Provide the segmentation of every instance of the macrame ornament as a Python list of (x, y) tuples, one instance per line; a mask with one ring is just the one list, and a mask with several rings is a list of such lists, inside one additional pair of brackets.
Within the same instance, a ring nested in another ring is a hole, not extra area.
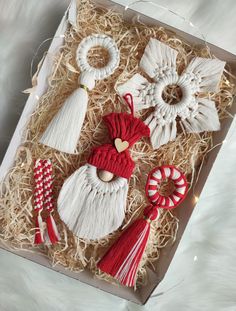
[(125, 113), (112, 113), (102, 117), (108, 129), (111, 142), (94, 148), (91, 153), (88, 159), (88, 163), (81, 167), (70, 176), (65, 182), (60, 192), (58, 200), (58, 211), (62, 220), (74, 234), (80, 238), (90, 239), (95, 240), (103, 237), (120, 227), (124, 219), (128, 184), (127, 180), (132, 174), (134, 167), (134, 163), (131, 157), (128, 149), (142, 136), (149, 136), (150, 132), (148, 127), (139, 119), (133, 116), (132, 97), (128, 94), (124, 97), (131, 110), (131, 114)]
[[(146, 195), (150, 203), (144, 210), (143, 217), (135, 220), (123, 233), (119, 238), (111, 247), (104, 256), (98, 263), (98, 268), (116, 279), (123, 285), (133, 287), (136, 282), (138, 268), (147, 244), (150, 232), (151, 222), (157, 220), (160, 214), (160, 209), (173, 209), (183, 201), (186, 195), (188, 187), (185, 176), (174, 166), (163, 166), (156, 168), (149, 173), (146, 185)], [(160, 193), (161, 183), (167, 179), (173, 182), (175, 190), (169, 195), (165, 196)]]
[[(62, 107), (52, 120), (40, 140), (41, 143), (50, 147), (66, 153), (72, 154), (77, 153), (76, 149), (81, 130), (84, 120), (87, 108), (88, 98), (88, 91), (91, 91), (95, 85), (95, 80), (101, 80), (106, 78), (112, 74), (119, 65), (119, 51), (116, 44), (112, 38), (102, 34), (97, 34), (86, 37), (82, 40), (77, 50), (76, 57), (77, 63), (81, 71), (81, 74), (79, 78), (79, 88), (74, 91), (67, 99)], [(89, 65), (87, 58), (87, 54), (90, 49), (99, 46), (100, 46), (107, 50), (109, 54), (109, 60), (106, 66), (101, 68), (95, 68)]]
[[(179, 76), (176, 69), (176, 60), (178, 52), (165, 44), (155, 39), (151, 38), (145, 50), (140, 62), (140, 67), (154, 82), (150, 82), (140, 74), (135, 74), (132, 78), (122, 85), (118, 86), (118, 92), (122, 95), (129, 91), (133, 95), (135, 110), (145, 109), (153, 106), (155, 109), (144, 122), (149, 126), (151, 133), (151, 142), (154, 149), (156, 149), (170, 141), (175, 140), (177, 133), (177, 128), (176, 119), (180, 119), (186, 131), (189, 132), (215, 131), (220, 129), (219, 117), (215, 106), (215, 102), (205, 97), (199, 95), (199, 93), (206, 92), (218, 92), (218, 87), (225, 64), (225, 62), (215, 59), (209, 59), (197, 57), (193, 58), (183, 73)], [(163, 90), (169, 85), (178, 85), (182, 92), (182, 98), (177, 104), (171, 105), (164, 101), (162, 97)]]
[(52, 215), (55, 207), (54, 205), (53, 192), (53, 185), (52, 164), (50, 160), (37, 159), (35, 162), (34, 171), (35, 188), (34, 195), (34, 208), (36, 216), (35, 225), (35, 233), (34, 244), (41, 244), (45, 242), (47, 244), (54, 244), (58, 242), (60, 238), (55, 221)]

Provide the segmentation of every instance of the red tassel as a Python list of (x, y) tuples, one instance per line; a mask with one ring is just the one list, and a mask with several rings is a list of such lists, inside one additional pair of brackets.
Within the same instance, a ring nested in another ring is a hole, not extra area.
[(144, 213), (145, 219), (138, 219), (130, 226), (128, 228), (113, 245), (108, 251), (98, 264), (98, 268), (117, 279), (120, 283), (126, 286), (134, 286), (139, 265), (146, 247), (149, 236), (150, 230), (150, 221), (156, 219), (158, 214), (157, 208), (150, 206), (145, 209)]
[(150, 135), (150, 131), (149, 127), (142, 122), (141, 119), (137, 118), (130, 114), (124, 113), (111, 113), (103, 117), (103, 119), (108, 129), (111, 139), (120, 138), (124, 141), (124, 140), (129, 142), (129, 147), (130, 147), (143, 136), (149, 137)]
[(42, 244), (44, 242), (43, 233), (43, 224), (42, 219), (40, 213), (36, 218), (35, 225), (36, 229), (35, 231), (34, 244)]
[(50, 240), (51, 243), (53, 244), (57, 243), (60, 239), (60, 238), (55, 222), (53, 217), (50, 212), (50, 215), (46, 218), (46, 222), (47, 226), (48, 236)]

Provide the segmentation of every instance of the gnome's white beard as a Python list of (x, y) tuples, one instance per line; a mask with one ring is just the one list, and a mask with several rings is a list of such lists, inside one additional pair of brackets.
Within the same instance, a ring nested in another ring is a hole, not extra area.
[(119, 177), (110, 182), (102, 182), (97, 175), (97, 168), (91, 165), (86, 164), (72, 174), (65, 182), (60, 192), (58, 200), (58, 211), (62, 220), (75, 235), (81, 238), (91, 239), (93, 240), (101, 238), (112, 232), (120, 227), (123, 221), (125, 214), (126, 199), (128, 190), (128, 186), (127, 179)]

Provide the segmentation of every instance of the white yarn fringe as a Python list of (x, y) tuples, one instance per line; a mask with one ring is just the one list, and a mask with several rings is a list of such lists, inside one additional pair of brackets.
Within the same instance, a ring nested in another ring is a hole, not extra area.
[(184, 73), (188, 73), (196, 75), (199, 79), (198, 84), (199, 82), (199, 90), (197, 91), (204, 92), (215, 92), (219, 91), (219, 83), (224, 69), (225, 63), (225, 62), (218, 59), (210, 59), (197, 57), (192, 59), (182, 76), (184, 76)]
[[(81, 130), (84, 120), (87, 108), (88, 99), (88, 95), (87, 91), (83, 88), (79, 87), (68, 97), (62, 107), (50, 123), (40, 140), (41, 143), (55, 149), (63, 152), (72, 154), (76, 153), (76, 149)], [(82, 72), (80, 78), (80, 84), (85, 86), (91, 91), (95, 85), (95, 82), (93, 74), (89, 72)]]
[(200, 98), (199, 100), (197, 112), (195, 116), (191, 118), (191, 117), (186, 118), (181, 120), (187, 132), (194, 132), (211, 131), (215, 131), (220, 130), (220, 123), (217, 110), (214, 102), (205, 98)]
[(148, 84), (149, 84), (148, 80), (139, 74), (135, 74), (134, 76), (125, 83), (121, 85), (119, 85), (116, 89), (118, 93), (121, 97), (125, 95), (127, 93), (131, 93), (133, 97), (134, 109), (136, 111), (147, 108), (149, 108), (148, 102), (144, 100), (145, 98), (143, 91), (145, 92), (145, 88), (146, 89)]
[(71, 231), (80, 238), (84, 238), (93, 240), (101, 238), (107, 235), (120, 227), (123, 221), (125, 214), (126, 199), (128, 190), (128, 186), (127, 179), (119, 177), (113, 181), (109, 182), (104, 182), (99, 179), (97, 175), (97, 168), (91, 165), (86, 164), (71, 175), (65, 182), (60, 192), (58, 200), (58, 211), (61, 218)]
[(147, 46), (146, 47), (143, 55), (140, 62), (140, 66), (149, 76), (149, 77), (153, 78), (156, 76), (160, 77), (160, 74), (165, 73), (166, 70), (172, 69), (172, 72), (177, 70), (176, 69), (176, 60), (178, 52), (174, 49), (171, 48), (158, 40), (151, 38)]
[(176, 121), (174, 120), (171, 122), (167, 122), (164, 124), (160, 124), (158, 119), (156, 118), (154, 114), (152, 114), (145, 120), (145, 124), (149, 125), (150, 131), (150, 137), (151, 143), (154, 149), (156, 149), (165, 144), (176, 139), (177, 130)]

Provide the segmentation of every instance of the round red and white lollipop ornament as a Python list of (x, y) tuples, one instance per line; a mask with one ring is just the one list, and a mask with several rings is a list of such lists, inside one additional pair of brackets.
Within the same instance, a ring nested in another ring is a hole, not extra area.
[[(165, 166), (158, 167), (154, 169), (149, 173), (146, 185), (146, 195), (150, 203), (155, 206), (162, 208), (169, 209), (173, 209), (182, 202), (185, 197), (187, 193), (188, 187), (187, 181), (185, 176), (179, 169), (174, 166), (170, 165), (163, 165)], [(172, 181), (174, 188), (174, 192), (166, 196), (160, 193), (160, 188), (162, 183), (167, 180)]]
[[(138, 268), (145, 250), (151, 229), (150, 222), (157, 220), (160, 216), (160, 209), (172, 209), (182, 202), (186, 196), (188, 187), (185, 175), (174, 166), (169, 165), (155, 168), (149, 173), (146, 185), (146, 194), (150, 204), (144, 209), (142, 218), (137, 218), (123, 233), (107, 252), (97, 265), (99, 269), (115, 278), (122, 284), (126, 286), (135, 286)], [(163, 195), (162, 183), (168, 181), (172, 181), (174, 190), (169, 195)]]

